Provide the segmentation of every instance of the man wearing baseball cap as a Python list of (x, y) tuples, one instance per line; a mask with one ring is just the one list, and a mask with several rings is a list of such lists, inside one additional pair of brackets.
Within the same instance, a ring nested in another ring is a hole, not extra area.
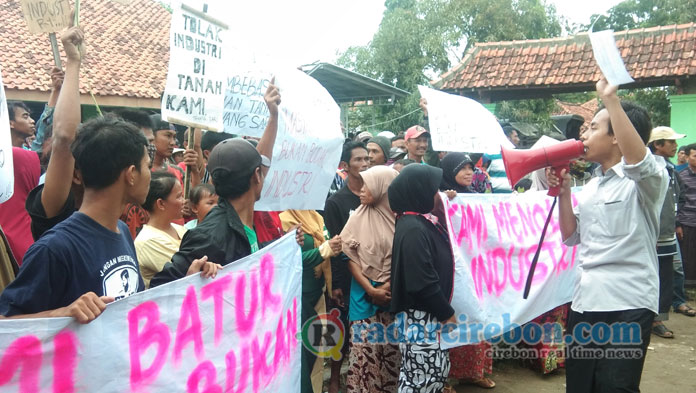
[(669, 187), (660, 214), (660, 224), (657, 245), (657, 252), (659, 264), (659, 280), (660, 284), (658, 313), (654, 320), (652, 327), (653, 334), (666, 338), (674, 338), (674, 333), (665, 326), (663, 322), (669, 319), (669, 310), (672, 305), (673, 291), (680, 291), (675, 285), (681, 283), (683, 293), (683, 280), (674, 280), (676, 270), (673, 264), (674, 259), (678, 252), (677, 240), (675, 232), (676, 228), (676, 216), (675, 205), (680, 193), (680, 183), (670, 159), (676, 155), (677, 149), (676, 139), (685, 138), (685, 135), (676, 133), (672, 128), (662, 126), (652, 129), (648, 143), (648, 146), (654, 155), (664, 158), (669, 176)]
[(407, 130), (405, 136), (406, 149), (408, 153), (406, 157), (418, 163), (423, 163), (425, 154), (427, 150), (430, 137), (430, 133), (423, 127), (419, 125), (414, 125)]
[[(194, 259), (203, 259), (224, 265), (249, 255), (259, 249), (253, 222), (254, 204), (260, 198), (264, 180), (271, 164), (270, 159), (277, 134), (278, 118), (278, 106), (280, 102), (280, 93), (271, 80), (264, 97), (269, 112), (269, 119), (263, 135), (256, 148), (248, 141), (238, 138), (224, 140), (216, 145), (210, 153), (208, 160), (208, 168), (219, 202), (199, 225), (185, 234), (181, 242), (180, 249), (164, 267), (162, 271), (154, 276), (151, 281), (151, 288), (184, 277)], [(303, 236), (298, 230), (299, 239)]]
[(373, 136), (370, 132), (366, 131), (362, 131), (364, 132), (360, 132), (355, 138), (355, 141), (365, 144), (366, 144), (369, 139), (373, 138)]

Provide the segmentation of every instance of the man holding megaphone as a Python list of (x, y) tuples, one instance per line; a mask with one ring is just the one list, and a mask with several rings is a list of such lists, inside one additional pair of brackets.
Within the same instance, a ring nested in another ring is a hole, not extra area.
[[(567, 392), (581, 392), (612, 391), (639, 392), (640, 379), (651, 332), (652, 322), (658, 311), (658, 260), (655, 248), (659, 226), (659, 216), (669, 181), (664, 161), (650, 153), (646, 146), (652, 128), (649, 116), (645, 109), (628, 102), (621, 102), (617, 95), (618, 87), (610, 85), (604, 77), (595, 86), (603, 105), (593, 119), (589, 130), (581, 137), (585, 150), (584, 158), (599, 164), (594, 177), (577, 195), (578, 206), (572, 207), (569, 172), (564, 169), (557, 173), (552, 169), (547, 169), (549, 187), (559, 186), (559, 221), (563, 239), (567, 246), (578, 245), (580, 276), (575, 288), (567, 332), (574, 335), (575, 341), (569, 345), (567, 365)], [(586, 349), (598, 350), (590, 357)], [(625, 331), (616, 328), (623, 326)]]

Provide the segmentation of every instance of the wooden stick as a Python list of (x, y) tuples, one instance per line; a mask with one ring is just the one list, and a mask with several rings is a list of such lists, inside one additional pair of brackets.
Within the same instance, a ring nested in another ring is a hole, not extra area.
[(209, 131), (220, 131), (216, 128), (212, 128), (208, 125), (192, 122), (175, 118), (176, 117), (167, 116), (166, 120), (168, 121), (166, 122), (182, 125), (191, 128), (200, 128)]
[(49, 37), (51, 44), (53, 55), (55, 65), (58, 69), (62, 70), (62, 64), (60, 54), (56, 37), (55, 33), (49, 33)]
[[(229, 28), (227, 24), (216, 19), (205, 13), (206, 11), (201, 12), (187, 5), (182, 3), (181, 5), (182, 9), (209, 22), (225, 29)], [(207, 8), (207, 3), (203, 6)]]
[[(79, 18), (80, 4), (80, 0), (75, 0), (75, 5), (74, 14), (73, 25), (77, 27), (79, 26)], [(80, 54), (81, 60), (84, 56), (84, 50), (82, 44), (78, 44), (78, 50)]]
[(80, 4), (80, 0), (75, 0), (75, 4), (74, 21), (74, 26), (79, 26), (79, 18)]

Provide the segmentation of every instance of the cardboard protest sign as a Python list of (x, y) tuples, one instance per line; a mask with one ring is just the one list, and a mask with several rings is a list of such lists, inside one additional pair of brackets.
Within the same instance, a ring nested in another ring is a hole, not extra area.
[(429, 129), (431, 134), (433, 149), (437, 151), (446, 151), (487, 153), (492, 154), (500, 153), (502, 146), (514, 148), (512, 144), (506, 137), (500, 125), (494, 115), (479, 103), (466, 97), (449, 94), (419, 85), (420, 96), (427, 100)]
[[(275, 84), (280, 89), (281, 99), (279, 110), (278, 133), (274, 147), (271, 168), (266, 177), (261, 197), (254, 207), (257, 211), (281, 211), (289, 209), (310, 210), (323, 210), (327, 194), (339, 163), (343, 140), (340, 124), (340, 109), (328, 92), (313, 78), (298, 70), (290, 69), (276, 74)], [(262, 136), (268, 119), (268, 110), (263, 97), (271, 78), (271, 74), (258, 71), (246, 71), (231, 74), (227, 80), (224, 121), (226, 132), (255, 137)]]
[(69, 0), (21, 0), (22, 11), (30, 33), (49, 33), (61, 31), (70, 26), (72, 8)]
[(9, 115), (7, 106), (7, 102), (2, 79), (1, 68), (0, 69), (0, 203), (3, 203), (12, 197), (14, 189), (14, 175), (12, 151), (12, 144), (9, 121)]
[(109, 305), (102, 315), (89, 324), (80, 325), (71, 318), (0, 320), (0, 389), (4, 392), (168, 392), (177, 391), (200, 392), (265, 392), (282, 393), (299, 391), (301, 362), (300, 355), (301, 343), (297, 340), (301, 319), (301, 252), (292, 233), (253, 255), (227, 265), (213, 281), (195, 275), (134, 295)]
[(589, 32), (589, 36), (591, 43), (595, 60), (609, 83), (616, 86), (633, 82), (634, 80), (629, 74), (618, 50), (614, 36), (613, 30), (605, 30), (598, 32)]
[(225, 88), (225, 78), (223, 48), (226, 25), (213, 19), (205, 14), (197, 12), (186, 6), (175, 7), (171, 20), (170, 35), (170, 58), (166, 85), (161, 107), (162, 117), (173, 123), (219, 131), (222, 127), (222, 112)]
[[(557, 208), (554, 213), (549, 225), (535, 272), (529, 298), (525, 300), (522, 296), (530, 265), (537, 248), (542, 229), (552, 203), (552, 198), (547, 196), (544, 191), (530, 192), (520, 194), (460, 194), (451, 202), (444, 196), (450, 238), (455, 257), (454, 294), (451, 303), (457, 315), (466, 314), (466, 324), (480, 324), (485, 327), (496, 325), (498, 329), (483, 329), (474, 333), (471, 329), (462, 336), (457, 331), (447, 337), (443, 335), (442, 346), (446, 348), (459, 346), (498, 336), (513, 328), (514, 324), (521, 325), (558, 306), (571, 301), (576, 281), (579, 275), (576, 247), (569, 248), (562, 244)], [(573, 205), (578, 203), (573, 196)]]

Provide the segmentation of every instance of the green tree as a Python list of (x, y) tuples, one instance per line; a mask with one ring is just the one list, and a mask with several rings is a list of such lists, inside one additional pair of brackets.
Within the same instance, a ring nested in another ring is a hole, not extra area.
[[(610, 29), (617, 31), (639, 28), (644, 28), (674, 24), (688, 23), (696, 21), (696, 0), (626, 0), (613, 7), (607, 12), (607, 16), (598, 17), (598, 15), (594, 15), (591, 19), (593, 21), (597, 19), (594, 28), (595, 31)], [(582, 27), (586, 30), (589, 26), (589, 24)]]
[[(609, 9), (606, 16), (599, 17), (595, 15), (590, 19), (597, 20), (594, 26), (594, 31), (609, 29), (616, 31), (676, 24), (688, 23), (696, 21), (696, 0), (626, 0)], [(673, 87), (659, 87), (657, 88), (635, 89), (621, 93), (623, 97), (634, 101), (646, 107), (651, 114), (654, 125), (670, 125), (670, 117), (669, 96), (675, 92)], [(589, 27), (589, 24), (581, 27), (585, 30)]]
[(633, 101), (645, 107), (651, 115), (651, 119), (653, 126), (670, 126), (670, 112), (669, 95), (675, 93), (674, 87), (657, 87), (655, 88), (633, 89), (618, 92), (621, 98)]
[[(447, 54), (465, 40), (464, 50), (477, 42), (542, 38), (560, 35), (561, 27), (554, 7), (543, 0), (475, 0), (461, 1), (439, 0), (386, 0), (386, 9), (380, 26), (369, 45), (362, 47), (351, 47), (339, 57), (337, 64), (381, 81), (415, 93), (419, 84), (427, 84), (430, 78), (426, 75), (437, 75), (449, 69), (452, 65)], [(386, 121), (411, 111), (417, 107), (418, 97), (417, 93), (393, 106), (383, 107), (361, 108), (361, 112), (373, 110), (375, 119)], [(382, 129), (403, 130), (419, 121), (419, 114), (415, 113), (385, 125)], [(456, 53), (460, 58), (464, 53)]]

